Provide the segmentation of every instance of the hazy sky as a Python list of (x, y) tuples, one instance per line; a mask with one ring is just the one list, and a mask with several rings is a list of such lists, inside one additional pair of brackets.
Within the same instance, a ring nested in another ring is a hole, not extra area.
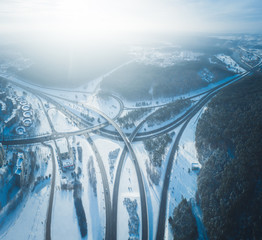
[(227, 32), (231, 33), (246, 32), (253, 33), (262, 31), (262, 0), (158, 0), (22, 0), (0, 0), (0, 32), (9, 31), (39, 30), (52, 32), (65, 33), (75, 33), (76, 35), (82, 33), (104, 34), (104, 35), (126, 31), (147, 30), (157, 31), (162, 30), (193, 32)]

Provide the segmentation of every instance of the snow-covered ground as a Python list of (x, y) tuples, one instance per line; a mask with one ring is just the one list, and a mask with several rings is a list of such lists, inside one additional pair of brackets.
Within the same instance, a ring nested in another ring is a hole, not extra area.
[[(135, 129), (140, 123), (141, 122), (149, 116), (154, 110), (155, 109), (150, 109), (147, 111), (146, 109), (145, 112), (140, 114), (139, 117), (135, 118), (134, 120), (130, 118), (129, 121), (130, 127), (127, 128), (126, 126), (121, 126), (122, 125), (124, 124), (119, 124), (122, 128), (123, 129), (125, 133), (132, 133)], [(130, 112), (131, 112), (136, 110), (127, 110), (127, 109), (123, 111), (120, 117), (123, 118), (125, 116)], [(106, 128), (109, 129), (110, 129), (110, 125)], [(131, 125), (132, 125), (134, 126), (131, 127)], [(119, 123), (119, 119), (118, 122)]]
[[(57, 155), (55, 154), (56, 173), (55, 188), (53, 206), (51, 225), (51, 235), (52, 239), (81, 239), (81, 237), (77, 219), (74, 203), (73, 194), (73, 190), (61, 190), (61, 181), (62, 173), (59, 167), (58, 162)], [(55, 153), (55, 145), (53, 141), (49, 143), (53, 148)], [(40, 238), (35, 239), (44, 239), (44, 237)], [(46, 220), (46, 214), (45, 217)], [(82, 238), (85, 239), (87, 238)]]
[[(95, 155), (93, 155), (95, 169), (96, 169), (97, 189), (97, 197), (95, 198), (94, 199), (92, 194), (89, 199), (90, 203), (89, 208), (91, 220), (90, 224), (93, 220), (94, 216), (100, 220), (97, 223), (97, 228), (94, 228), (93, 226), (93, 234), (99, 234), (95, 232), (97, 231), (101, 232), (99, 233), (104, 239), (105, 234), (106, 218), (105, 205), (104, 190), (103, 186), (101, 173), (98, 166)], [(95, 208), (97, 204), (97, 208), (98, 212), (95, 214), (93, 214), (95, 209), (92, 209), (93, 206), (92, 197), (94, 201), (95, 199)], [(93, 191), (91, 188), (90, 183), (89, 186), (89, 192)], [(88, 179), (86, 178), (85, 182), (88, 183), (89, 183)]]
[(157, 228), (159, 209), (162, 189), (167, 165), (168, 161), (168, 157), (170, 153), (171, 149), (170, 147), (172, 146), (176, 137), (176, 135), (180, 128), (175, 129), (175, 135), (174, 135), (172, 143), (170, 143), (168, 147), (163, 161), (160, 170), (161, 174), (159, 184), (155, 185), (150, 179), (147, 173), (146, 166), (146, 162), (150, 162), (149, 156), (146, 150), (145, 149), (143, 142), (137, 142), (133, 143), (133, 146), (137, 157), (139, 162), (139, 166), (141, 170), (145, 185), (146, 194), (147, 198), (147, 202), (149, 209), (149, 238), (151, 239), (155, 239), (156, 232)]
[[(29, 109), (28, 113), (30, 113), (30, 117), (28, 117), (32, 120), (32, 124), (28, 127), (24, 127), (25, 131), (25, 134), (19, 135), (15, 132), (8, 132), (8, 136), (6, 133), (5, 139), (11, 139), (18, 138), (31, 137), (47, 135), (51, 133), (51, 129), (49, 125), (48, 120), (42, 107), (40, 100), (36, 96), (31, 93), (24, 90), (23, 89), (12, 84), (8, 84), (13, 90), (15, 93), (17, 98), (21, 98), (24, 103), (26, 103), (26, 107), (30, 108)], [(20, 126), (22, 126), (22, 121), (24, 117), (20, 115), (19, 117), (19, 121), (17, 121), (14, 125), (16, 124)], [(17, 100), (18, 108), (17, 106), (18, 109), (22, 108), (22, 105)]]
[[(157, 192), (155, 189), (154, 185), (152, 184), (146, 171), (146, 161), (150, 161), (147, 153), (142, 142), (136, 142), (133, 144), (136, 155), (138, 159), (140, 168), (141, 170), (145, 185), (147, 200), (148, 207), (149, 209), (148, 214), (149, 214), (148, 218), (149, 224), (149, 239), (154, 239), (154, 238), (156, 231), (157, 221), (160, 202), (161, 194), (161, 192)], [(160, 182), (161, 185), (164, 182)], [(162, 175), (164, 175), (163, 172)]]
[(52, 220), (52, 232), (51, 237), (54, 239), (81, 239), (80, 231), (79, 230), (77, 218), (75, 210), (73, 195), (73, 191), (60, 190), (56, 187), (55, 193), (53, 209)]
[(203, 110), (199, 110), (201, 111), (193, 117), (190, 121), (183, 133), (180, 140), (177, 154), (175, 156), (169, 185), (168, 204), (166, 218), (166, 230), (165, 239), (172, 239), (172, 232), (170, 226), (168, 222), (168, 217), (172, 216), (174, 208), (178, 206), (183, 197), (188, 200), (191, 198), (195, 198), (195, 194), (197, 190), (197, 172), (192, 170), (192, 163), (197, 163), (201, 167), (197, 157), (197, 152), (195, 146), (195, 132), (198, 119)]
[[(82, 104), (77, 104), (53, 97), (52, 97), (54, 100), (62, 106), (66, 108), (66, 110), (72, 113), (81, 119), (85, 121), (87, 121), (93, 124), (100, 124), (101, 122), (105, 122), (105, 119), (103, 118), (96, 112), (94, 107), (93, 106), (89, 106)], [(92, 119), (94, 120), (91, 120)]]
[[(82, 194), (82, 198), (83, 206), (85, 211), (88, 227), (88, 239), (102, 239), (104, 235), (105, 217), (105, 206), (103, 194), (103, 188), (99, 169), (96, 160), (95, 156), (90, 146), (85, 137), (76, 136), (69, 138), (70, 145), (76, 148), (78, 146), (82, 147), (82, 163), (76, 160), (76, 169), (81, 166), (82, 170), (82, 175), (80, 178), (82, 185), (83, 190)], [(95, 165), (97, 182), (97, 196), (94, 195), (93, 189), (89, 182), (88, 169), (87, 165), (90, 157), (93, 157)], [(78, 153), (76, 150), (76, 159), (78, 159)]]
[(137, 202), (137, 212), (139, 219), (139, 238), (137, 239), (141, 239), (142, 228), (141, 207), (139, 189), (137, 177), (134, 165), (131, 159), (128, 154), (125, 160), (125, 161), (121, 175), (118, 200), (118, 209), (117, 228), (118, 230), (117, 235), (117, 239), (128, 239), (128, 235), (129, 229), (128, 225), (129, 215), (127, 211), (126, 205), (124, 204), (124, 200), (127, 198), (131, 200), (132, 201), (136, 200)]
[[(89, 239), (103, 239), (105, 232), (105, 207), (104, 192), (101, 175), (94, 152), (84, 136), (75, 136), (68, 139), (70, 147), (82, 147), (83, 152), (82, 163), (78, 159), (78, 154), (76, 150), (75, 170), (62, 173), (58, 165), (58, 159), (56, 159), (56, 181), (53, 212), (52, 217), (52, 238), (57, 239), (81, 239), (74, 203), (72, 190), (61, 190), (61, 182), (64, 176), (70, 178), (72, 172), (77, 172), (78, 168), (82, 169), (80, 180), (82, 184), (82, 197), (83, 205), (87, 219)], [(45, 223), (50, 190), (50, 179), (39, 183), (22, 202), (20, 206), (11, 214), (5, 217), (5, 222), (0, 229), (0, 239), (6, 240), (19, 238), (24, 239), (44, 239)], [(188, 199), (194, 198), (197, 187), (197, 173), (192, 170), (192, 163), (198, 163), (195, 145), (195, 130), (199, 113), (190, 121), (181, 138), (179, 145), (179, 150), (175, 157), (169, 186), (168, 205), (166, 218), (166, 239), (172, 239), (170, 228), (167, 220), (181, 200), (182, 196)], [(142, 142), (137, 142), (133, 144), (139, 163), (144, 181), (149, 212), (149, 236), (151, 240), (155, 238), (161, 194), (168, 158), (173, 144), (180, 127), (174, 130), (175, 134), (162, 162), (160, 182), (157, 186), (152, 183), (146, 171), (146, 163), (150, 160)], [(128, 220), (130, 216), (124, 203), (125, 198), (137, 201), (137, 213), (139, 217), (139, 235), (141, 240), (141, 205), (137, 177), (132, 159), (127, 154), (121, 175), (118, 204), (118, 239), (128, 239)], [(121, 142), (110, 140), (91, 134), (93, 140), (102, 158), (109, 182), (111, 197), (112, 196), (115, 173), (124, 144)], [(181, 51), (169, 53), (164, 52), (159, 49), (142, 50), (141, 52), (135, 53), (138, 60), (148, 64), (158, 65), (164, 67), (171, 65), (178, 61), (188, 61), (197, 60), (201, 54)], [(120, 112), (119, 102), (114, 98), (105, 99), (86, 93), (75, 94), (70, 91), (53, 90), (52, 93), (58, 96), (67, 97), (78, 101), (82, 104), (86, 104), (98, 109), (113, 118)], [(77, 125), (51, 104), (46, 108), (57, 132), (65, 132), (78, 130)], [(33, 147), (37, 154), (37, 163), (39, 167), (35, 174), (36, 177), (47, 176), (53, 171), (48, 147)], [(40, 101), (31, 93), (27, 93), (27, 101), (31, 103), (33, 109), (38, 109), (41, 122), (37, 135), (45, 134), (51, 132), (45, 113)], [(89, 180), (87, 164), (91, 156), (94, 160), (94, 165), (97, 182), (97, 196), (95, 195)], [(226, 64), (228, 69), (236, 73), (246, 72), (228, 56), (220, 53), (217, 58)], [(207, 87), (185, 94), (182, 97), (188, 97), (201, 93), (210, 89), (233, 78), (231, 77), (216, 83), (211, 84)], [(64, 100), (56, 100), (78, 115), (83, 111), (83, 106), (77, 106)], [(119, 148), (120, 150), (116, 159), (112, 178), (110, 173), (109, 158), (109, 153)], [(148, 105), (158, 107), (182, 96), (178, 96), (174, 98), (164, 98), (148, 102)], [(68, 151), (68, 143), (64, 138), (56, 142), (62, 152)], [(103, 78), (99, 78), (86, 88), (93, 91), (99, 90), (99, 83)], [(205, 71), (202, 75), (204, 80), (210, 82), (209, 72)], [(32, 84), (25, 83), (11, 75), (11, 79), (32, 87)], [(95, 113), (91, 113), (97, 124), (99, 115)], [(135, 102), (126, 102), (126, 106), (135, 107)], [(155, 129), (146, 125), (142, 129), (146, 131)], [(23, 94), (23, 89), (16, 87), (18, 95)], [(0, 72), (3, 76), (7, 76), (5, 71)], [(55, 143), (51, 142), (53, 148), (55, 149)], [(43, 99), (43, 105), (48, 103)], [(159, 127), (168, 122), (156, 126)], [(136, 126), (139, 121), (135, 121)], [(8, 157), (12, 157), (9, 152)], [(3, 216), (3, 211), (0, 216)]]
[(86, 104), (87, 106), (91, 106), (101, 111), (111, 118), (113, 118), (118, 114), (120, 110), (120, 106), (118, 101), (114, 98), (111, 96), (99, 97), (95, 95), (92, 95), (87, 99)]
[[(117, 168), (122, 151), (124, 147), (124, 143), (122, 142), (117, 141), (113, 140), (109, 140), (97, 135), (94, 135), (92, 138), (101, 156), (106, 171), (110, 189), (111, 197), (112, 198), (113, 189), (113, 185), (115, 177)], [(111, 175), (110, 173), (109, 154), (111, 152), (117, 149), (120, 149), (116, 161), (115, 159), (114, 169), (112, 173)], [(112, 179), (113, 181), (111, 181), (111, 177)]]
[(261, 56), (261, 52), (259, 55), (255, 49), (255, 51), (250, 49), (244, 48), (246, 47), (238, 46), (239, 50), (240, 58), (243, 63), (247, 65), (251, 68), (256, 66), (257, 65), (262, 61)]
[(42, 135), (44, 135), (52, 132), (47, 118), (44, 111), (43, 106), (42, 108), (40, 100), (30, 94), (28, 94), (28, 102), (32, 105), (32, 109), (36, 111), (37, 111), (37, 117), (42, 120), (39, 121), (39, 126), (35, 129), (36, 133), (35, 133), (37, 136)]
[(225, 64), (227, 69), (230, 71), (234, 72), (235, 73), (244, 73), (246, 70), (239, 66), (231, 57), (224, 54), (217, 54), (216, 57)]
[(188, 50), (182, 50), (179, 48), (173, 48), (172, 50), (166, 51), (165, 48), (151, 48), (133, 47), (130, 52), (131, 56), (133, 56), (136, 62), (145, 64), (146, 65), (152, 65), (162, 67), (166, 67), (174, 65), (179, 62), (184, 61), (196, 61), (200, 58), (199, 57), (203, 55), (202, 53), (190, 51)]
[[(53, 98), (56, 101), (64, 106), (66, 105), (67, 106), (76, 111), (80, 112), (84, 112), (88, 111), (84, 108), (89, 106), (96, 109), (101, 111), (111, 118), (115, 118), (119, 113), (120, 109), (120, 100), (117, 98), (111, 95), (100, 95), (98, 96), (94, 94), (89, 94), (82, 98), (79, 97), (72, 99), (63, 96), (62, 99), (61, 97), (54, 94), (50, 94), (50, 91), (46, 94)], [(97, 118), (95, 114), (93, 113), (94, 116), (92, 116), (92, 111), (87, 112), (89, 113), (90, 117), (96, 117)], [(79, 96), (78, 94), (75, 96)], [(63, 94), (66, 95), (68, 94)], [(82, 95), (81, 93), (80, 96)], [(78, 104), (75, 103), (77, 102)]]
[[(2, 211), (0, 217), (5, 219), (0, 229), (0, 240), (25, 239), (44, 239), (45, 233), (45, 223), (48, 204), (50, 189), (50, 179), (47, 180), (41, 180), (34, 189), (32, 184), (30, 188), (29, 192), (23, 192), (26, 194), (23, 199), (20, 203), (15, 210), (8, 215)], [(52, 164), (50, 158), (50, 150), (42, 145), (37, 145), (32, 147), (36, 154), (37, 164), (39, 165), (39, 169), (35, 171), (35, 179), (39, 176), (48, 176), (51, 172)]]
[(57, 132), (67, 132), (79, 130), (80, 129), (76, 126), (74, 122), (67, 117), (61, 112), (59, 111), (55, 108), (50, 108), (48, 111), (48, 113), (53, 124), (54, 128)]
[(214, 77), (214, 75), (206, 68), (203, 69), (198, 73), (202, 80), (207, 82), (209, 83), (213, 81)]
[(68, 143), (66, 139), (64, 138), (59, 138), (61, 139), (57, 139), (56, 142), (58, 148), (60, 152), (61, 153), (65, 153), (69, 151), (68, 147)]
[[(60, 185), (61, 177), (61, 170), (59, 169), (57, 156), (55, 153), (56, 175), (55, 189), (54, 196), (53, 207), (51, 225), (51, 238), (56, 239), (81, 239), (81, 237), (78, 225), (77, 218), (75, 210), (73, 195), (73, 190), (62, 190)], [(52, 142), (53, 149), (55, 150), (55, 146)]]
[[(21, 53), (14, 52), (12, 57), (8, 60), (4, 62), (0, 62), (0, 76), (14, 82), (24, 85), (24, 86), (58, 96), (67, 98), (73, 100), (77, 100), (85, 101), (89, 94), (93, 93), (97, 93), (100, 89), (100, 84), (104, 77), (108, 76), (122, 67), (131, 63), (133, 60), (128, 61), (114, 68), (96, 79), (92, 80), (85, 84), (76, 88), (60, 88), (62, 89), (57, 88), (53, 88), (45, 87), (29, 82), (21, 76), (17, 76), (14, 72), (9, 70), (10, 69), (14, 68), (19, 71), (30, 67), (34, 63), (30, 59), (23, 57)], [(10, 53), (7, 54), (10, 55)]]
[[(45, 222), (49, 196), (49, 192), (50, 186), (46, 186), (39, 191), (32, 192), (25, 203), (24, 201), (20, 204), (23, 204), (23, 208), (21, 210), (17, 215), (12, 217), (12, 222), (6, 231), (0, 237), (0, 239), (7, 240), (15, 239), (19, 238), (20, 239), (44, 239), (45, 233)], [(5, 221), (10, 221), (7, 217)], [(5, 228), (1, 228), (2, 231)], [(14, 213), (12, 215), (16, 214)]]
[[(171, 178), (169, 186), (167, 214), (166, 217), (166, 232), (165, 239), (172, 239), (172, 233), (168, 221), (168, 217), (172, 215), (174, 208), (179, 204), (183, 197), (189, 199), (195, 197), (195, 193), (197, 189), (197, 172), (192, 171), (192, 163), (197, 163), (201, 167), (198, 161), (195, 145), (195, 132), (197, 121), (202, 111), (202, 109), (189, 123), (180, 140), (179, 149), (175, 156)], [(164, 177), (165, 175), (167, 162), (170, 154), (171, 148), (167, 151), (165, 159), (162, 163), (161, 172), (161, 178), (158, 186), (154, 185), (149, 178), (146, 171), (146, 161), (149, 161), (149, 157), (142, 142), (135, 142), (134, 147), (135, 151), (139, 160), (139, 164), (143, 174), (146, 184), (146, 189), (148, 193), (149, 208), (151, 205), (152, 211), (149, 210), (149, 220), (151, 228), (149, 230), (150, 236), (154, 239), (156, 232), (158, 218), (158, 214)], [(172, 146), (176, 137), (176, 136), (180, 129), (180, 127), (174, 130), (176, 133), (173, 138), (173, 142), (169, 145)]]
[(29, 68), (33, 63), (29, 58), (24, 57), (22, 53), (8, 50), (3, 50), (1, 49), (0, 55), (1, 53), (0, 69), (0, 73), (6, 73), (10, 71), (13, 71), (14, 69), (18, 71)]

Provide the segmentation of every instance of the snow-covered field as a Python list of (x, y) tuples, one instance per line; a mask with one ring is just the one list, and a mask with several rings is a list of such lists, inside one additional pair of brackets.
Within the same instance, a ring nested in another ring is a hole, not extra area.
[(201, 167), (197, 157), (197, 152), (195, 146), (195, 132), (198, 119), (203, 110), (199, 110), (201, 111), (193, 117), (190, 121), (183, 133), (180, 140), (177, 154), (175, 156), (169, 185), (168, 204), (166, 218), (166, 232), (165, 239), (172, 239), (172, 232), (170, 226), (168, 222), (168, 217), (172, 216), (174, 208), (179, 204), (183, 197), (188, 200), (192, 198), (195, 198), (195, 194), (197, 189), (197, 172), (192, 170), (192, 163), (197, 163)]
[(117, 235), (117, 239), (128, 239), (128, 235), (129, 229), (128, 225), (129, 215), (127, 211), (126, 204), (125, 206), (124, 201), (125, 199), (129, 199), (132, 201), (136, 200), (138, 205), (137, 206), (136, 214), (137, 212), (139, 219), (139, 238), (137, 239), (141, 239), (142, 227), (141, 209), (139, 189), (137, 177), (135, 170), (134, 164), (129, 156), (127, 156), (124, 164), (121, 176), (119, 191), (118, 202), (118, 209), (117, 228), (118, 230)]
[[(4, 222), (0, 229), (0, 239), (2, 240), (29, 239), (31, 240), (36, 239), (44, 239), (45, 233), (45, 223), (48, 204), (50, 189), (50, 183), (49, 179), (47, 180), (41, 180), (34, 189), (32, 184), (28, 193), (25, 191), (25, 195), (21, 203), (17, 207), (11, 214), (7, 215), (3, 212), (1, 212), (0, 218), (5, 218)], [(52, 167), (51, 164), (51, 160), (49, 160), (50, 153), (49, 149), (41, 145), (37, 145), (33, 147), (36, 154), (37, 164), (39, 164), (39, 169), (35, 173), (35, 178), (39, 176), (48, 176), (51, 172)]]
[(99, 110), (103, 111), (103, 113), (104, 113), (111, 118), (113, 118), (118, 114), (120, 110), (120, 106), (118, 101), (114, 98), (111, 96), (99, 97), (95, 95), (91, 95), (87, 100), (86, 104), (88, 107), (88, 105), (93, 107)]
[(68, 147), (68, 143), (66, 139), (64, 138), (59, 138), (61, 139), (57, 139), (56, 142), (58, 148), (61, 153), (64, 153), (69, 151)]
[(67, 132), (79, 130), (79, 129), (72, 120), (71, 120), (67, 117), (61, 112), (54, 108), (52, 108), (48, 110), (48, 113), (53, 124), (54, 128), (57, 132)]
[(83, 104), (77, 104), (63, 100), (52, 97), (54, 100), (62, 106), (66, 108), (66, 110), (73, 114), (81, 119), (86, 122), (87, 121), (91, 124), (98, 124), (105, 121), (95, 110), (96, 109), (92, 107), (94, 106), (86, 106)]
[[(125, 143), (112, 140), (109, 140), (104, 138), (97, 135), (94, 135), (92, 138), (101, 156), (106, 171), (110, 189), (111, 197), (112, 198), (113, 189), (113, 185), (117, 168), (122, 151), (124, 147), (124, 144)], [(115, 150), (117, 149), (121, 149), (120, 150), (114, 164), (114, 169), (110, 175), (109, 153)], [(112, 182), (111, 180), (112, 178)]]
[[(146, 161), (150, 161), (147, 153), (142, 142), (137, 142), (132, 145), (134, 145), (134, 149), (139, 162), (139, 165), (141, 170), (145, 185), (147, 200), (148, 207), (149, 209), (148, 214), (149, 214), (148, 218), (149, 222), (149, 238), (153, 240), (156, 233), (156, 231), (157, 221), (159, 208), (161, 195), (161, 190), (160, 192), (155, 189), (155, 187), (151, 181), (146, 171)], [(162, 185), (163, 181), (160, 180), (160, 184)], [(164, 161), (163, 164), (161, 165), (164, 165)], [(161, 174), (164, 175), (164, 173)], [(161, 188), (160, 186), (159, 189)]]
[[(55, 153), (56, 175), (55, 189), (54, 196), (53, 207), (51, 224), (51, 238), (56, 239), (70, 239), (74, 238), (81, 239), (75, 210), (73, 196), (73, 190), (69, 191), (63, 190), (62, 191), (60, 183), (61, 177), (61, 170), (59, 169), (57, 156)], [(55, 150), (55, 146), (52, 142), (53, 149)], [(63, 142), (58, 142), (61, 143)]]
[(1, 233), (5, 229), (1, 227), (0, 239), (6, 240), (17, 239), (44, 239), (45, 233), (45, 224), (49, 193), (50, 186), (46, 186), (38, 192), (32, 192), (25, 203), (24, 201), (20, 204), (23, 204), (21, 211), (14, 216), (15, 212), (13, 213), (11, 217), (6, 218), (6, 221), (10, 221), (12, 217), (12, 222), (6, 231), (7, 232)]
[(149, 235), (150, 239), (154, 239), (156, 234), (158, 219), (159, 209), (162, 189), (167, 165), (168, 161), (167, 161), (171, 150), (170, 146), (172, 146), (179, 128), (175, 130), (175, 135), (174, 135), (172, 143), (169, 144), (168, 149), (166, 152), (164, 160), (162, 163), (160, 170), (161, 174), (159, 184), (155, 185), (150, 179), (147, 173), (146, 166), (146, 162), (150, 161), (147, 151), (145, 150), (143, 142), (136, 142), (133, 144), (136, 155), (138, 159), (140, 168), (141, 170), (145, 185), (145, 189), (147, 194), (147, 201), (149, 209)]
[(225, 64), (227, 69), (230, 71), (234, 72), (235, 73), (244, 73), (246, 70), (239, 66), (231, 57), (224, 54), (217, 54), (216, 57)]
[[(180, 140), (179, 149), (174, 160), (171, 178), (169, 186), (167, 214), (166, 217), (166, 232), (165, 239), (172, 239), (172, 233), (168, 221), (168, 217), (172, 215), (174, 208), (179, 204), (183, 197), (188, 199), (194, 198), (197, 188), (197, 172), (192, 171), (192, 163), (197, 163), (201, 167), (198, 161), (195, 145), (195, 130), (198, 118), (201, 114), (197, 114), (189, 123)], [(153, 239), (155, 237), (158, 218), (158, 214), (161, 195), (163, 182), (166, 170), (167, 161), (170, 154), (171, 148), (167, 151), (165, 159), (162, 163), (161, 172), (161, 178), (158, 186), (154, 185), (149, 178), (146, 171), (146, 166), (145, 162), (150, 160), (142, 142), (138, 142), (133, 145), (139, 161), (139, 164), (143, 174), (146, 184), (146, 189), (148, 193), (148, 199), (149, 207), (151, 206), (151, 212), (149, 208), (149, 222), (151, 227), (148, 232)], [(180, 127), (175, 130), (176, 133), (170, 146), (172, 146)]]
[[(69, 141), (71, 145), (76, 148), (77, 146), (81, 146), (83, 151), (82, 154), (82, 164), (77, 160), (76, 163), (76, 169), (81, 166), (82, 170), (82, 175), (80, 179), (82, 186), (83, 190), (82, 195), (82, 200), (87, 220), (88, 230), (88, 239), (102, 239), (104, 235), (105, 217), (103, 190), (101, 178), (99, 169), (95, 159), (96, 159), (91, 147), (90, 146), (87, 141), (84, 137), (74, 136), (76, 137), (70, 137)], [(89, 182), (88, 170), (87, 166), (89, 158), (93, 157), (95, 165), (97, 181), (97, 190), (98, 194), (99, 195), (95, 196), (92, 188)], [(78, 154), (76, 151), (76, 159), (78, 158)]]
[[(93, 94), (83, 95), (85, 96), (84, 98), (82, 93), (75, 96), (81, 96), (83, 97), (82, 98), (78, 97), (73, 99), (67, 97), (64, 97), (71, 94), (73, 93), (64, 93), (65, 96), (63, 96), (61, 100), (61, 98), (57, 98), (57, 95), (53, 95), (53, 93), (50, 97), (52, 98), (63, 106), (68, 106), (72, 110), (75, 112), (80, 112), (87, 113), (87, 109), (89, 106), (95, 109), (100, 110), (108, 116), (112, 118), (115, 118), (118, 114), (120, 110), (120, 100), (117, 98), (113, 96), (109, 95), (100, 95), (98, 96)], [(91, 117), (93, 117), (98, 118), (95, 113), (89, 110), (87, 114)], [(73, 103), (75, 102), (79, 103), (77, 104)], [(50, 93), (47, 94), (50, 95)]]
[(56, 188), (54, 200), (52, 219), (52, 230), (51, 237), (54, 239), (81, 239), (81, 237), (78, 225), (77, 218), (75, 210), (73, 195), (73, 191), (60, 190)]
[(146, 65), (152, 65), (162, 67), (166, 67), (174, 65), (179, 62), (186, 61), (196, 61), (200, 58), (199, 57), (203, 55), (202, 53), (190, 51), (188, 50), (182, 50), (179, 48), (174, 48), (170, 51), (166, 51), (165, 48), (149, 48), (135, 47), (131, 49), (130, 53), (134, 58), (136, 62), (145, 64)]

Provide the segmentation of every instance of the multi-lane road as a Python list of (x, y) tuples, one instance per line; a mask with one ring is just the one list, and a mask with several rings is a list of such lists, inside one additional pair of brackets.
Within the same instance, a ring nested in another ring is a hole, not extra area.
[(56, 174), (56, 170), (55, 155), (54, 151), (52, 146), (44, 143), (42, 144), (46, 146), (50, 149), (51, 153), (52, 163), (52, 172), (51, 189), (49, 199), (48, 209), (47, 212), (46, 225), (45, 240), (51, 240), (51, 222), (52, 214), (53, 204), (54, 194)]
[[(201, 109), (214, 96), (221, 90), (230, 85), (240, 80), (256, 71), (260, 64), (249, 71), (229, 81), (211, 89), (190, 98), (203, 95), (192, 107), (181, 116), (170, 123), (151, 131), (145, 132), (139, 132), (148, 118), (144, 118), (131, 134), (125, 133), (118, 125), (115, 120), (111, 118), (101, 111), (91, 106), (85, 106), (86, 108), (95, 112), (105, 120), (102, 124), (94, 125), (78, 116), (68, 108), (60, 103), (62, 102), (56, 100), (57, 96), (52, 96), (43, 91), (14, 82), (13, 83), (38, 97), (40, 100), (44, 99), (48, 102), (54, 105), (67, 116), (74, 119), (82, 128), (77, 131), (60, 133), (56, 132), (47, 113), (45, 112), (53, 133), (43, 136), (21, 139), (6, 139), (1, 143), (4, 145), (9, 145), (30, 144), (42, 142), (43, 143), (48, 141), (75, 135), (85, 135), (96, 156), (102, 177), (106, 210), (106, 228), (105, 239), (117, 239), (118, 212), (117, 214), (119, 196), (118, 197), (122, 171), (126, 154), (129, 153), (134, 164), (139, 186), (139, 190), (141, 207), (142, 239), (149, 239), (149, 225), (147, 199), (145, 189), (147, 184), (143, 177), (139, 163), (132, 145), (132, 141), (140, 141), (150, 137), (157, 136), (171, 131), (180, 126), (182, 126), (175, 140), (170, 154), (168, 160), (161, 196), (156, 235), (156, 239), (163, 239), (165, 233), (166, 211), (169, 182), (173, 166), (174, 156), (177, 150), (181, 136), (188, 123)], [(117, 139), (124, 142), (125, 146), (122, 152), (117, 168), (113, 189), (113, 193), (110, 192), (109, 184), (105, 168), (101, 157), (94, 143), (88, 133), (94, 132), (111, 139)], [(51, 226), (52, 212), (55, 178), (55, 160), (53, 148), (49, 145), (46, 145), (50, 147), (52, 153), (53, 171), (50, 196), (46, 224), (46, 239), (51, 239)], [(123, 102), (117, 97), (120, 107), (120, 113), (124, 107)], [(108, 130), (104, 128), (111, 124), (115, 130)], [(61, 100), (66, 101), (66, 99)]]
[(110, 194), (109, 183), (105, 168), (103, 161), (95, 144), (91, 137), (87, 134), (86, 133), (87, 140), (91, 147), (95, 155), (101, 174), (103, 187), (105, 203), (106, 215), (106, 226), (105, 239), (110, 239), (111, 231), (112, 218), (111, 209), (111, 199)]

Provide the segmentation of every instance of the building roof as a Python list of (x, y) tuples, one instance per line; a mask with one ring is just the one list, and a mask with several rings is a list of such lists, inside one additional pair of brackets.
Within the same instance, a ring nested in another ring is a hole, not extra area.
[(62, 166), (65, 168), (71, 167), (75, 165), (74, 164), (72, 160), (68, 159), (67, 160), (63, 160), (62, 162)]

